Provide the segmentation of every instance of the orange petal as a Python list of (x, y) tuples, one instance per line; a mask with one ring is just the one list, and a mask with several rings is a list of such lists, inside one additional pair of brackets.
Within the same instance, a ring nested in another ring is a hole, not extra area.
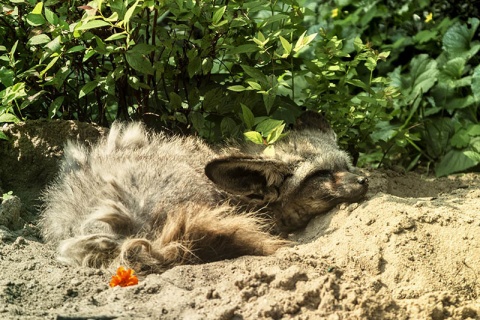
[(120, 266), (117, 270), (117, 274), (112, 276), (112, 278), (110, 282), (110, 286), (113, 287), (118, 285), (122, 287), (134, 285), (138, 284), (138, 280), (137, 276), (134, 275), (134, 270), (132, 269), (126, 269), (122, 266)]

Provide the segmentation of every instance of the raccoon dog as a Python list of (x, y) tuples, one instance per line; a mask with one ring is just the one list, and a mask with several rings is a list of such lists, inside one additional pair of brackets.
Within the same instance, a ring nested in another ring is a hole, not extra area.
[(206, 262), (237, 257), (243, 255), (269, 255), (288, 242), (277, 235), (289, 233), (305, 226), (312, 217), (326, 212), (339, 203), (359, 201), (367, 192), (367, 179), (352, 172), (351, 162), (347, 154), (338, 148), (335, 133), (318, 113), (307, 112), (300, 119), (295, 129), (275, 145), (275, 156), (266, 157), (260, 147), (252, 144), (232, 146), (215, 151), (195, 137), (169, 137), (164, 134), (148, 132), (141, 123), (114, 123), (107, 137), (90, 147), (70, 142), (66, 145), (64, 158), (59, 175), (43, 194), (44, 207), (40, 224), (45, 240), (58, 244), (59, 259), (65, 263), (78, 266), (105, 267), (121, 264), (134, 268), (138, 273), (162, 272), (176, 265)]

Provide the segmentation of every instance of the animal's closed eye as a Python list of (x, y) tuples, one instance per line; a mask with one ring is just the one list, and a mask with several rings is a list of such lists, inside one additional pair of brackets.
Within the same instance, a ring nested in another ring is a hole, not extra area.
[(318, 170), (311, 173), (307, 176), (305, 178), (303, 181), (304, 186), (305, 185), (311, 182), (316, 181), (324, 181), (333, 179), (333, 172), (330, 170)]

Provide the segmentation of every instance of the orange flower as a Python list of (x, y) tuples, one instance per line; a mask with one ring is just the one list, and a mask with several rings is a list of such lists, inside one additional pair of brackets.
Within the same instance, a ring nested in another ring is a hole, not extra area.
[(122, 266), (120, 266), (117, 270), (117, 271), (116, 275), (113, 275), (111, 280), (110, 283), (110, 287), (114, 287), (120, 285), (118, 286), (124, 287), (138, 284), (138, 279), (136, 275), (134, 275), (134, 270), (132, 269), (126, 269)]

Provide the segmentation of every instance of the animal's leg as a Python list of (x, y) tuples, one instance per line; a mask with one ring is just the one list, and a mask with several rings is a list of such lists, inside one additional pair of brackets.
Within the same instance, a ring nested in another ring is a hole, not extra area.
[(71, 265), (85, 266), (98, 268), (103, 267), (108, 267), (113, 260), (119, 255), (120, 249), (121, 241), (117, 239), (112, 234), (92, 234), (90, 235), (78, 236), (67, 239), (61, 242), (58, 249), (59, 253), (59, 260), (64, 263)]

